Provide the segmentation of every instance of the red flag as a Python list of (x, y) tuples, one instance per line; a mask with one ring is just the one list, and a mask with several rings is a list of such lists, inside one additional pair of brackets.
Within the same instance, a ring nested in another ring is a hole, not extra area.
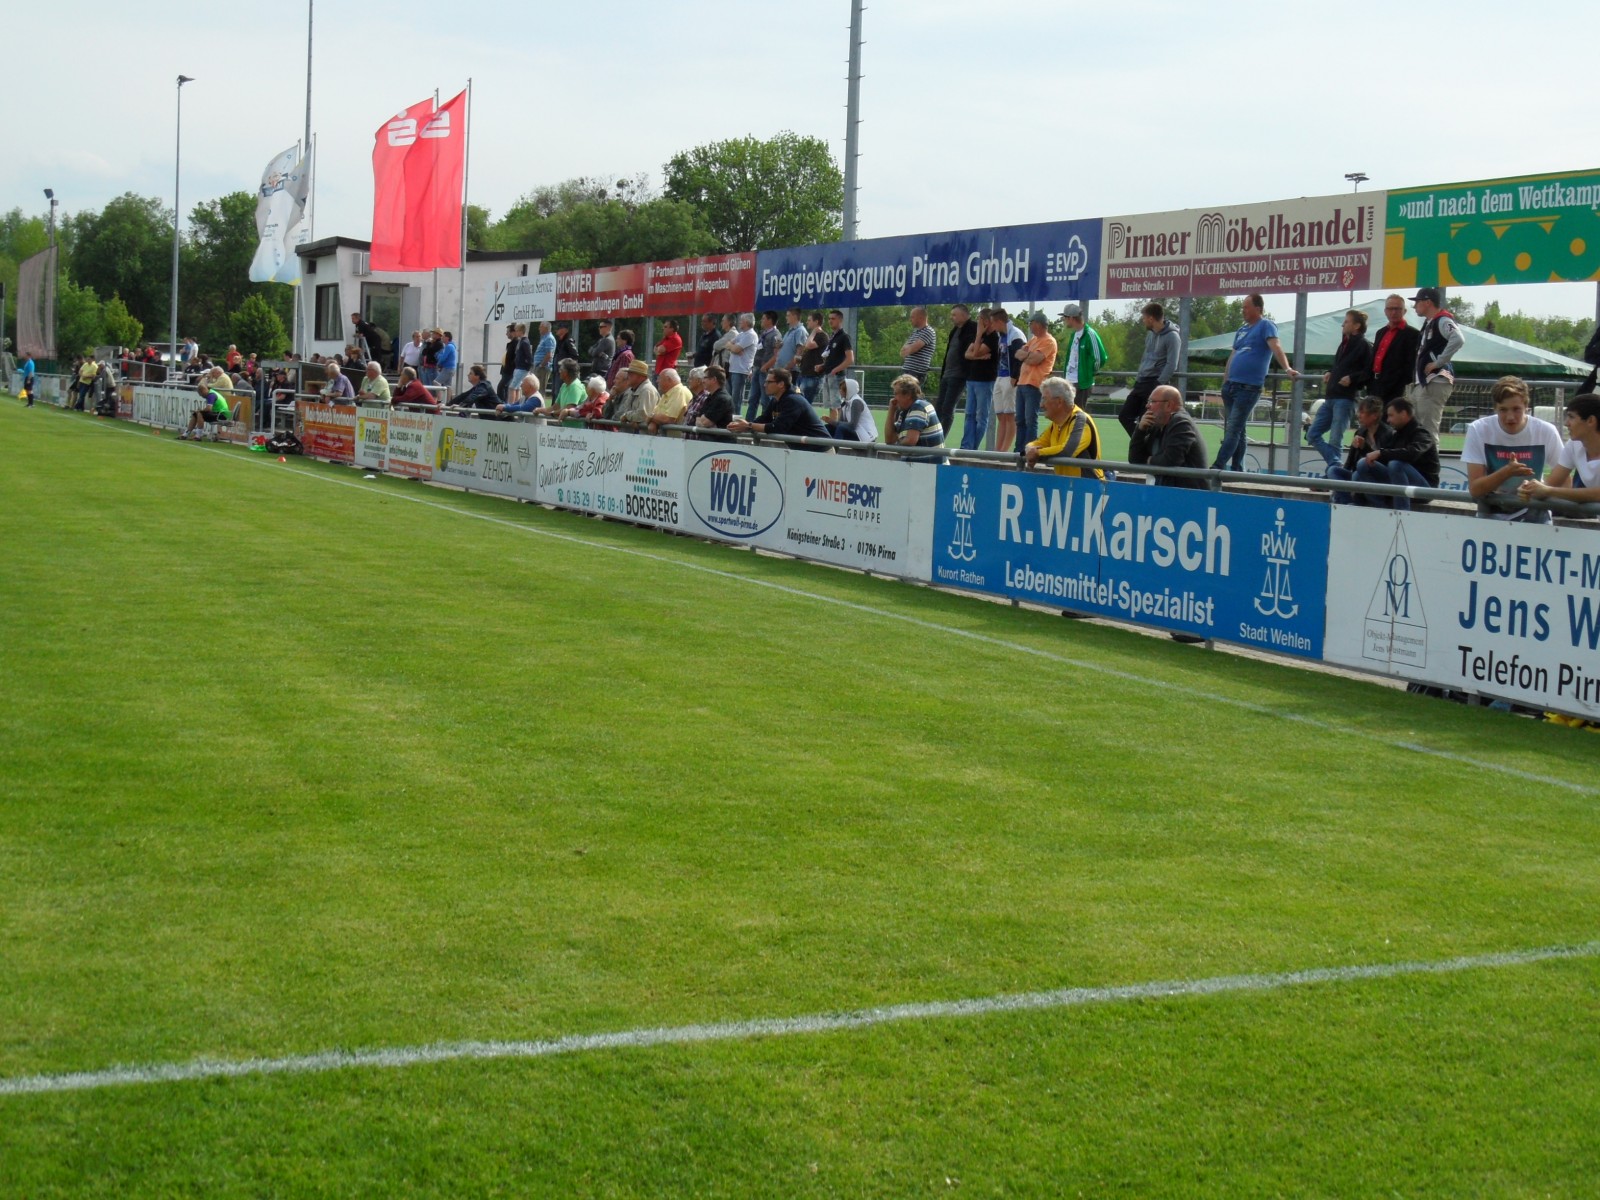
[(375, 199), (370, 268), (375, 271), (407, 271), (460, 266), (464, 168), (466, 136), (465, 119), (466, 91), (434, 111), (425, 99), (387, 122), (376, 132), (373, 156)]

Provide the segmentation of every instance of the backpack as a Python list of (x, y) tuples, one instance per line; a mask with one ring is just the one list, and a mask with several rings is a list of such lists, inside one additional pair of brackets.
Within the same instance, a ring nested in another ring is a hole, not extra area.
[(281, 455), (293, 454), (298, 455), (303, 454), (303, 446), (299, 439), (291, 432), (275, 433), (266, 443), (268, 451)]

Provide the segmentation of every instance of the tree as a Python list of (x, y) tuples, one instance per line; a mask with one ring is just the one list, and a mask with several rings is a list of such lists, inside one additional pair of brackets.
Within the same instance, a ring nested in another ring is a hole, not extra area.
[(489, 210), (479, 205), (468, 204), (466, 208), (467, 222), (467, 245), (469, 249), (479, 250), (486, 249), (491, 223)]
[(119, 296), (114, 295), (102, 305), (102, 316), (107, 343), (124, 347), (135, 347), (141, 344), (143, 339), (143, 324), (132, 316)]
[(542, 255), (542, 270), (555, 271), (692, 257), (712, 252), (716, 243), (692, 206), (675, 200), (651, 197), (643, 176), (603, 185), (585, 177), (538, 189), (522, 198), (489, 230), (489, 246), (495, 250), (527, 249)]
[(243, 354), (256, 353), (264, 359), (280, 357), (289, 347), (289, 338), (284, 325), (277, 313), (262, 295), (253, 293), (246, 296), (238, 309), (230, 316), (228, 341), (237, 346)]
[(70, 255), (70, 273), (78, 283), (103, 295), (121, 295), (131, 315), (148, 328), (165, 330), (168, 318), (173, 217), (158, 199), (127, 193), (109, 202), (99, 213), (80, 213), (74, 222), (75, 244)]
[(92, 288), (78, 285), (63, 274), (58, 280), (56, 303), (56, 343), (58, 361), (77, 355), (90, 353), (96, 346), (106, 344), (107, 338), (100, 301)]
[(843, 178), (824, 141), (784, 131), (765, 141), (748, 137), (708, 144), (676, 155), (665, 165), (665, 197), (694, 205), (714, 237), (718, 249), (727, 253), (835, 241), (842, 234)]
[(253, 283), (248, 278), (250, 264), (259, 245), (255, 221), (255, 196), (241, 190), (195, 206), (191, 213), (183, 256), (183, 272), (180, 299), (180, 335), (194, 334), (202, 346), (221, 347), (230, 342), (233, 318), (248, 295), (259, 295), (278, 315), (281, 326), (292, 320), (293, 292), (289, 284)]

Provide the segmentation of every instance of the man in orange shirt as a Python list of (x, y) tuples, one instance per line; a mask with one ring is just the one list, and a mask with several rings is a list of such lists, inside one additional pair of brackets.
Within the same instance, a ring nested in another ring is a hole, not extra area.
[(1042, 312), (1036, 312), (1030, 319), (1030, 338), (1018, 357), (1021, 367), (1015, 390), (1016, 414), (1016, 444), (1019, 460), (1025, 460), (1026, 445), (1036, 440), (1038, 433), (1037, 425), (1041, 399), (1040, 385), (1054, 371), (1058, 350), (1057, 340), (1048, 332), (1048, 320)]

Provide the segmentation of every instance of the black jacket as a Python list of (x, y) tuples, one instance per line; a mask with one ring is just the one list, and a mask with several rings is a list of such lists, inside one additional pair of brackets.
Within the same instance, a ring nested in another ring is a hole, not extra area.
[(450, 402), (452, 406), (493, 410), (499, 402), (496, 390), (486, 381), (480, 381), (467, 391), (453, 398)]
[[(1370, 392), (1385, 402), (1403, 395), (1407, 385), (1412, 380), (1420, 334), (1417, 329), (1407, 325), (1396, 332), (1385, 354), (1382, 365), (1372, 382)], [(1373, 334), (1373, 361), (1376, 361), (1376, 348), (1388, 325)]]
[(965, 358), (965, 352), (973, 343), (977, 330), (977, 322), (970, 317), (958, 328), (952, 327), (947, 337), (945, 358), (941, 360), (944, 376), (968, 378), (970, 364)]
[(715, 327), (708, 331), (703, 330), (699, 336), (693, 358), (693, 367), (703, 367), (711, 365), (714, 352), (714, 345), (719, 335)]
[[(764, 425), (764, 434), (799, 436), (826, 439), (830, 437), (826, 426), (810, 403), (799, 392), (790, 392), (774, 399), (770, 399), (757, 423)], [(802, 449), (822, 449), (818, 447), (798, 447)]]
[(730, 395), (725, 389), (720, 388), (706, 397), (695, 415), (704, 417), (716, 427), (725, 429), (733, 419), (735, 410)]
[[(1147, 429), (1138, 426), (1130, 437), (1128, 462), (1138, 464), (1204, 469), (1208, 465), (1206, 447), (1192, 418), (1188, 413), (1180, 410), (1170, 417), (1166, 426)], [(1197, 489), (1207, 489), (1207, 481), (1201, 478), (1166, 476), (1156, 476), (1157, 485)]]
[(533, 367), (533, 348), (530, 341), (527, 337), (521, 337), (516, 340), (512, 353), (512, 365), (514, 370), (530, 371)]
[[(1325, 398), (1355, 398), (1371, 379), (1372, 347), (1362, 335), (1356, 334), (1342, 338), (1329, 371), (1329, 381), (1325, 390)], [(1342, 385), (1339, 380), (1349, 376), (1351, 382), (1348, 386)]]
[(1372, 444), (1368, 444), (1366, 432), (1357, 424), (1346, 457), (1344, 467), (1353, 476), (1357, 466), (1367, 453), (1388, 443), (1394, 437), (1394, 431), (1385, 423), (1380, 420), (1372, 432)]
[(1379, 441), (1379, 461), (1383, 463), (1398, 461), (1408, 463), (1427, 479), (1430, 486), (1437, 487), (1440, 476), (1440, 464), (1437, 439), (1433, 433), (1414, 419), (1401, 430), (1392, 430), (1388, 442)]

